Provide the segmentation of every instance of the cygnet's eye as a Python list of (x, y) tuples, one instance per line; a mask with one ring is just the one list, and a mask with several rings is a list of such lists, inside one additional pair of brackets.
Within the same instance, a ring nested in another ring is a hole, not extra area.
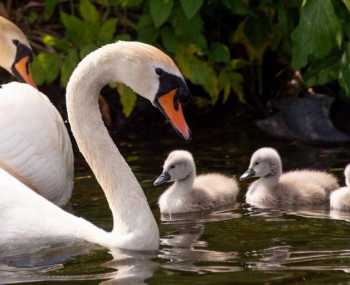
[(257, 160), (254, 164), (255, 166), (259, 165), (259, 162)]
[(175, 168), (175, 165), (172, 165), (168, 168), (173, 169)]

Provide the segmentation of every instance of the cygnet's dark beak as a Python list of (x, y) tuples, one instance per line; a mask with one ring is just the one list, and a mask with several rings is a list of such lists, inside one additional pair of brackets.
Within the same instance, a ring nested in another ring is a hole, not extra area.
[(250, 168), (247, 171), (241, 175), (240, 180), (242, 181), (252, 177), (255, 177), (256, 175), (256, 173), (254, 169)]
[(153, 183), (154, 186), (158, 186), (168, 182), (170, 182), (171, 178), (170, 174), (168, 172), (164, 171)]

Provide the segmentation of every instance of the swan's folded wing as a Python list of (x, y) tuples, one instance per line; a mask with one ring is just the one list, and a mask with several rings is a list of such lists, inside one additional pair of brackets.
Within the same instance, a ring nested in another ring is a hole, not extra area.
[(50, 102), (47, 97), (30, 86), (26, 84), (13, 82), (3, 85), (0, 89), (0, 164), (7, 169), (12, 169), (19, 177), (23, 177), (23, 181), (33, 187), (36, 191), (55, 203), (64, 204), (70, 196), (72, 188), (73, 172), (73, 155), (71, 143), (66, 128), (62, 119), (58, 112)]

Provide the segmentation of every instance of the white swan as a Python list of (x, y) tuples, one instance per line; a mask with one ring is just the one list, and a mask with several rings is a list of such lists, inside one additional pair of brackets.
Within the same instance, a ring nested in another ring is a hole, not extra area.
[[(0, 89), (0, 167), (6, 170), (33, 190), (53, 202), (61, 206), (67, 203), (71, 196), (73, 185), (73, 153), (70, 139), (62, 118), (56, 109), (44, 94), (27, 84), (15, 82), (2, 85)], [(28, 64), (32, 57), (32, 51), (26, 38), (19, 28), (4, 18), (0, 16), (0, 65), (23, 81), (35, 86), (28, 69)]]
[(168, 188), (160, 197), (158, 202), (161, 213), (167, 213), (171, 214), (202, 211), (214, 209), (222, 206), (235, 204), (239, 189), (236, 181), (232, 178), (216, 173), (212, 173), (196, 176), (196, 169), (193, 157), (190, 152), (182, 150), (171, 151), (164, 163), (162, 174), (153, 182), (155, 186), (174, 181), (175, 183)]
[(345, 169), (344, 172), (346, 186), (338, 189), (332, 192), (330, 196), (330, 205), (331, 209), (335, 210), (344, 211), (350, 211), (350, 164), (348, 164)]
[[(108, 134), (102, 120), (98, 105), (99, 92), (104, 85), (112, 81), (123, 82), (162, 110), (171, 121), (174, 126), (185, 138), (189, 138), (190, 133), (183, 116), (181, 102), (189, 96), (188, 88), (180, 72), (171, 59), (155, 47), (137, 42), (118, 42), (103, 47), (93, 52), (81, 61), (71, 76), (67, 88), (67, 108), (72, 131), (80, 149), (94, 173), (105, 194), (113, 216), (113, 232), (106, 232), (83, 219), (66, 212), (35, 193), (31, 191), (25, 191), (26, 187), (1, 169), (0, 214), (0, 248), (24, 242), (57, 242), (69, 240), (82, 240), (101, 245), (111, 249), (118, 248), (134, 250), (156, 250), (159, 246), (159, 230), (144, 194), (133, 173)], [(8, 191), (3, 190), (8, 187)]]
[(241, 181), (251, 177), (259, 177), (259, 179), (251, 184), (246, 194), (246, 202), (254, 206), (262, 208), (295, 207), (300, 207), (323, 206), (328, 205), (330, 193), (338, 187), (337, 179), (332, 175), (325, 172), (309, 170), (300, 170), (292, 171), (282, 174), (282, 164), (281, 159), (277, 151), (272, 148), (259, 148), (252, 156), (248, 170), (241, 176)]

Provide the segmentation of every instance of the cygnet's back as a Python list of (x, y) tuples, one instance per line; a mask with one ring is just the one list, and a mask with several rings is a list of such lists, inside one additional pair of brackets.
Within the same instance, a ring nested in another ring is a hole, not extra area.
[(236, 180), (220, 174), (213, 173), (196, 176), (195, 164), (192, 155), (186, 151), (177, 150), (170, 153), (164, 164), (162, 173), (153, 184), (158, 185), (168, 182), (175, 182), (163, 193), (159, 199), (159, 206), (162, 213), (174, 213), (196, 212), (214, 209), (228, 205), (235, 204), (239, 189)]
[(279, 155), (277, 151), (271, 148), (261, 148), (254, 153), (251, 159), (249, 168), (241, 178), (256, 177), (261, 178), (251, 184), (246, 195), (246, 202), (257, 207), (270, 208), (297, 207), (311, 207), (328, 205), (330, 192), (338, 187), (337, 179), (332, 175), (325, 172), (310, 170), (298, 170), (292, 171), (282, 174), (282, 163)]
[(330, 205), (331, 209), (341, 211), (350, 211), (350, 164), (348, 164), (344, 171), (346, 186), (342, 187), (331, 193), (330, 198)]

